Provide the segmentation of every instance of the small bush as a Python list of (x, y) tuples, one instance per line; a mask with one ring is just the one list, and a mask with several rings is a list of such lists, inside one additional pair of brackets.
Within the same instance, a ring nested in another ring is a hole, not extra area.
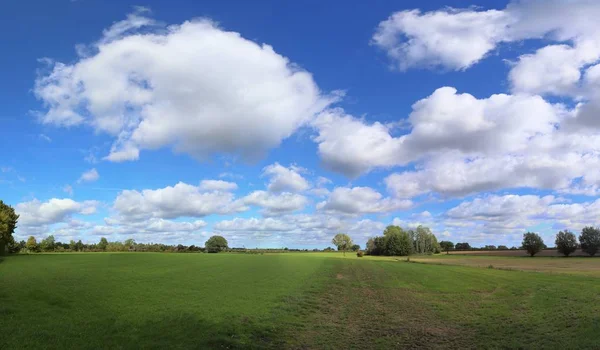
[(356, 256), (360, 258), (364, 256), (364, 252), (359, 250), (356, 254), (358, 255)]
[(488, 267), (488, 269), (494, 269), (494, 266), (490, 264)]

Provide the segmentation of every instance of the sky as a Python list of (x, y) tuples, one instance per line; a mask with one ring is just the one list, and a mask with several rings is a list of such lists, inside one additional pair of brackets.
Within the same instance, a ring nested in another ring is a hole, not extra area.
[(347, 232), (360, 246), (392, 224), (407, 228), (429, 226), (439, 239), (472, 244), (519, 246), (524, 231), (538, 232), (550, 246), (559, 230), (579, 231), (584, 226), (597, 225), (600, 212), (600, 27), (600, 3), (592, 0), (452, 1), (257, 1), (150, 1), (142, 2), (85, 0), (25, 1), (7, 0), (0, 5), (0, 67), (0, 197), (21, 215), (15, 238), (55, 236), (60, 242), (78, 238), (91, 243), (106, 239), (201, 245), (214, 233), (226, 237), (231, 246), (253, 248), (327, 248), (336, 233)]

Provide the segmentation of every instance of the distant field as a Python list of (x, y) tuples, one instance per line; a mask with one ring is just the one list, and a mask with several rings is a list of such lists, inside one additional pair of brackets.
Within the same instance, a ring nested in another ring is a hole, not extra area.
[[(402, 262), (403, 258), (357, 258), (353, 255), (300, 253), (253, 255), (235, 254), (85, 253), (12, 256), (0, 261), (0, 349), (17, 348), (89, 348), (269, 348), (273, 349), (458, 348), (596, 348), (600, 338), (600, 278), (567, 274), (537, 273)], [(520, 258), (503, 258), (528, 261), (596, 261), (596, 259)], [(458, 262), (459, 256), (435, 256), (440, 260)], [(462, 257), (467, 260), (494, 257)]]
[[(530, 256), (525, 250), (492, 250), (490, 251), (450, 251), (449, 254), (452, 255), (475, 255), (498, 256)], [(558, 257), (564, 256), (556, 250), (543, 250), (535, 255), (537, 256)], [(583, 256), (587, 257), (589, 254), (586, 254), (579, 249), (570, 256)]]
[(410, 259), (414, 261), (435, 264), (455, 265), (475, 267), (491, 267), (500, 269), (530, 271), (553, 273), (563, 273), (594, 276), (600, 277), (600, 257), (559, 257), (537, 256), (533, 257), (516, 255), (514, 256), (505, 256), (493, 255), (487, 256), (479, 254), (473, 254), (461, 255), (455, 254), (447, 255), (442, 254), (431, 256), (415, 256)]

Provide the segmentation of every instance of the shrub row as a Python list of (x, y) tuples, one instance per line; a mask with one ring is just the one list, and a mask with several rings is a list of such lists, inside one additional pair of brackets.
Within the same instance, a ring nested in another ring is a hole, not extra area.
[(415, 254), (429, 254), (438, 253), (442, 250), (436, 238), (429, 228), (420, 225), (416, 230), (405, 230), (398, 226), (390, 225), (384, 231), (382, 236), (373, 237), (368, 240), (367, 245), (366, 254), (371, 255), (404, 256)]

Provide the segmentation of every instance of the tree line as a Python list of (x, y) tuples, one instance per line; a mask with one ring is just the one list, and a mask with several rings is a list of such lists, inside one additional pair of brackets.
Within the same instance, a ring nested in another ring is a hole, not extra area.
[[(415, 254), (432, 254), (441, 252), (441, 248), (435, 236), (428, 227), (422, 226), (418, 226), (415, 230), (409, 229), (405, 230), (399, 226), (394, 225), (390, 225), (385, 228), (382, 236), (371, 237), (367, 242), (365, 253), (369, 255), (404, 256)], [(357, 256), (362, 256), (360, 250)]]
[[(560, 253), (567, 257), (573, 253), (578, 249), (593, 257), (600, 249), (600, 228), (589, 226), (585, 226), (578, 237), (572, 232), (568, 230), (559, 231), (556, 236), (555, 241), (555, 249)], [(440, 244), (442, 250), (448, 253), (452, 250), (460, 251), (477, 250), (513, 250), (522, 249), (527, 251), (529, 255), (533, 257), (542, 250), (548, 248), (544, 242), (541, 236), (533, 232), (527, 232), (523, 235), (523, 239), (520, 248), (514, 247), (509, 248), (503, 245), (497, 247), (492, 245), (487, 245), (481, 248), (472, 248), (467, 242), (455, 243), (448, 241), (441, 241)]]
[(201, 247), (193, 245), (187, 246), (181, 244), (175, 245), (170, 245), (158, 243), (139, 243), (132, 239), (127, 239), (123, 241), (109, 241), (104, 237), (100, 238), (99, 243), (84, 243), (80, 240), (76, 241), (64, 242), (56, 241), (54, 236), (51, 235), (38, 242), (34, 236), (30, 236), (27, 241), (23, 240), (19, 242), (12, 240), (7, 246), (9, 253), (28, 253), (51, 252), (125, 252), (129, 251), (134, 252), (201, 252), (216, 253), (229, 250), (228, 243), (224, 237), (220, 236), (212, 236), (205, 242), (205, 246)]

